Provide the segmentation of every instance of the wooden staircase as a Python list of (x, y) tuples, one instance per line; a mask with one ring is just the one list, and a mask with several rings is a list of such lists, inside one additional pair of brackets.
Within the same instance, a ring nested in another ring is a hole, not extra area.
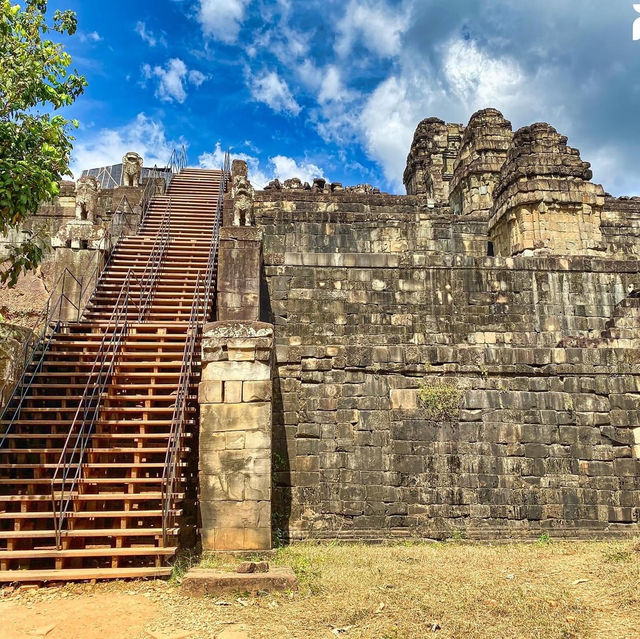
[[(199, 374), (199, 333), (191, 329), (210, 317), (212, 293), (205, 299), (205, 279), (215, 273), (219, 193), (222, 185), (222, 171), (184, 169), (173, 177), (165, 194), (154, 197), (139, 233), (120, 240), (79, 323), (67, 323), (55, 334), (38, 371), (32, 377), (19, 411), (11, 405), (0, 425), (0, 582), (43, 581), (159, 576), (171, 573), (166, 561), (176, 553), (185, 496), (190, 484), (190, 454), (197, 429), (197, 403), (195, 392)], [(114, 331), (113, 312), (127, 293), (126, 326), (108, 374), (98, 372), (95, 364), (103, 358), (104, 336)], [(81, 409), (102, 378), (104, 390), (90, 407), (97, 417), (90, 423)], [(193, 352), (193, 368), (184, 364)], [(175, 469), (175, 485), (166, 479)]]

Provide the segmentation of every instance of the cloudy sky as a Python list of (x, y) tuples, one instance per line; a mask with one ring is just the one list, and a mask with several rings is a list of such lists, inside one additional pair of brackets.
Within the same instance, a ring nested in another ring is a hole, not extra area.
[(147, 165), (164, 164), (175, 144), (186, 143), (191, 165), (219, 166), (223, 148), (248, 160), (254, 184), (261, 185), (273, 178), (321, 176), (348, 184), (367, 182), (391, 192), (403, 193), (402, 175), (413, 132), (420, 119), (434, 115), (450, 122), (467, 122), (473, 111), (490, 106), (500, 109), (516, 128), (541, 120), (554, 124), (593, 166), (595, 179), (614, 195), (640, 194), (640, 41), (632, 41), (632, 25), (638, 15), (631, 0), (310, 0), (112, 0), (104, 3), (82, 0), (50, 0), (50, 8), (72, 8), (79, 14), (79, 33), (67, 42), (76, 66), (90, 81), (86, 93), (67, 114), (79, 120), (73, 170), (118, 162), (128, 149), (143, 153)]

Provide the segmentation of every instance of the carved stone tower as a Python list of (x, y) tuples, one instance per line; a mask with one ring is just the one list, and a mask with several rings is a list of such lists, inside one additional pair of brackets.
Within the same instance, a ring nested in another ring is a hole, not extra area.
[(537, 123), (517, 131), (494, 192), (494, 207), (489, 222), (489, 233), (496, 255), (507, 256), (522, 254), (590, 254), (602, 250), (601, 216), (604, 205), (604, 192), (602, 186), (590, 182), (592, 175), (589, 163), (582, 161), (578, 150), (567, 146), (567, 139), (547, 123)]
[(453, 176), (454, 163), (459, 150), (464, 128), (461, 124), (448, 124), (437, 118), (429, 118), (421, 121), (415, 132), (403, 178), (404, 184), (408, 195), (423, 195), (439, 204), (447, 204), (449, 195), (449, 183)]
[(479, 213), (483, 214), (483, 219), (488, 219), (493, 205), (493, 193), (513, 138), (511, 125), (498, 110), (489, 108), (475, 113), (466, 127), (450, 185), (450, 203), (454, 215), (467, 215)]

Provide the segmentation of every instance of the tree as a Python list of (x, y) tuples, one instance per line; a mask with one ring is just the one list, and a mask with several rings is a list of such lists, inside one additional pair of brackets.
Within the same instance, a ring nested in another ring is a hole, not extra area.
[[(87, 81), (75, 71), (70, 73), (71, 58), (60, 43), (48, 38), (74, 34), (77, 27), (77, 17), (73, 11), (55, 11), (52, 23), (47, 22), (47, 0), (26, 0), (24, 8), (7, 0), (0, 0), (0, 233), (4, 234), (17, 227), (36, 212), (41, 202), (53, 200), (59, 191), (59, 184), (64, 175), (71, 175), (69, 165), (73, 138), (70, 132), (78, 124), (55, 113), (59, 108), (71, 105), (84, 90)], [(41, 232), (30, 232), (22, 243), (12, 247), (10, 257), (5, 260), (0, 271), (0, 280), (14, 286), (20, 274), (36, 267), (41, 262), (50, 242)]]

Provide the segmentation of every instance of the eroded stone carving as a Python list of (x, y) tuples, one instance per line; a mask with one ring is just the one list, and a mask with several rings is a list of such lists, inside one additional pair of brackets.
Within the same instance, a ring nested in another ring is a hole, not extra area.
[(232, 226), (254, 226), (253, 208), (254, 198), (254, 189), (247, 177), (248, 173), (248, 168), (246, 162), (239, 160), (234, 160), (232, 167), (232, 186), (231, 193), (233, 201), (233, 209)]
[(143, 165), (143, 158), (138, 154), (133, 151), (126, 153), (122, 160), (123, 168), (123, 186), (137, 187), (140, 186), (140, 182)]
[(578, 150), (567, 146), (567, 138), (561, 135), (548, 123), (535, 123), (516, 132), (494, 192), (494, 205), (488, 228), (496, 255), (507, 256), (522, 254), (590, 254), (603, 250), (600, 226), (605, 197), (602, 186), (590, 182), (592, 175), (589, 163), (582, 161)]
[(408, 157), (403, 179), (408, 195), (422, 195), (439, 203), (447, 203), (449, 195), (449, 183), (453, 177), (454, 163), (457, 157), (464, 129), (461, 124), (448, 124), (437, 118), (428, 118), (420, 122), (416, 130)]
[(465, 215), (478, 214), (488, 218), (493, 205), (493, 192), (513, 139), (511, 124), (498, 110), (489, 108), (476, 112), (471, 118), (464, 132), (458, 156), (454, 165), (453, 177), (450, 184), (450, 204), (454, 215)]
[(76, 219), (94, 222), (100, 188), (95, 177), (91, 176), (84, 176), (79, 179), (76, 184)]

